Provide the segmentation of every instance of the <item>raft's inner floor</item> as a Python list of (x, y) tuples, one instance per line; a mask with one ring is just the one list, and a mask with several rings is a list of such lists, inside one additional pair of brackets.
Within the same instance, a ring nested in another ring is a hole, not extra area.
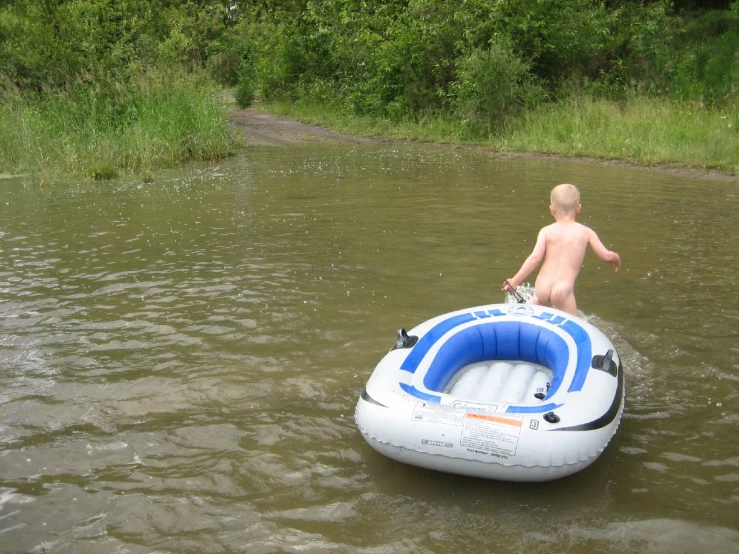
[(510, 404), (537, 404), (543, 401), (549, 389), (552, 379), (552, 371), (544, 366), (527, 362), (493, 360), (479, 362), (467, 365), (458, 370), (445, 386), (442, 392), (463, 400), (483, 402), (489, 403), (494, 402)]

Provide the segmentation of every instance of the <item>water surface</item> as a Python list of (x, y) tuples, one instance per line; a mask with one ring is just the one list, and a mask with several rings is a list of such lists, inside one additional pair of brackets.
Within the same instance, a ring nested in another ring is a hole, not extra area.
[[(154, 184), (42, 184), (21, 180), (0, 180), (0, 551), (105, 553), (442, 552), (739, 552), (739, 402), (738, 192), (736, 184), (682, 178), (655, 172), (533, 159), (499, 159), (482, 153), (416, 147), (299, 145), (255, 150), (216, 166), (195, 166), (162, 175)], [(559, 182), (577, 183), (583, 193), (581, 216), (624, 261), (619, 275), (589, 253), (577, 284), (578, 305), (584, 316), (610, 336), (625, 361), (627, 397), (624, 419), (614, 440), (595, 465), (572, 477), (546, 484), (511, 484), (441, 474), (388, 461), (366, 445), (353, 422), (354, 405), (367, 377), (395, 339), (395, 331), (448, 311), (505, 300), (499, 285), (516, 271), (533, 246), (539, 227), (549, 223), (548, 191)]]

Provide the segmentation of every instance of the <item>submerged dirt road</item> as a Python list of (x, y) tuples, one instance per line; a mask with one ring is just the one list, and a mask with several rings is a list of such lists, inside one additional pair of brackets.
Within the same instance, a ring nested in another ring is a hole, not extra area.
[(246, 146), (286, 146), (293, 143), (355, 144), (368, 143), (392, 142), (378, 137), (372, 137), (356, 136), (333, 131), (319, 126), (307, 124), (248, 108), (234, 110), (230, 113), (229, 120), (232, 125), (243, 132)]
[[(229, 115), (231, 125), (242, 132), (246, 147), (266, 146), (283, 147), (298, 143), (331, 144), (413, 144), (413, 141), (391, 139), (375, 136), (358, 136), (330, 130), (320, 126), (300, 122), (274, 115), (251, 108), (241, 109), (232, 108)], [(643, 166), (620, 160), (585, 158), (571, 158), (543, 153), (513, 152), (502, 152), (476, 145), (443, 144), (439, 143), (423, 143), (425, 147), (447, 149), (469, 149), (504, 158), (545, 158), (566, 160), (575, 163), (607, 165), (647, 171), (668, 173), (672, 175), (695, 179), (703, 179), (739, 183), (739, 175), (732, 175), (713, 170), (695, 168), (675, 168), (663, 166)]]

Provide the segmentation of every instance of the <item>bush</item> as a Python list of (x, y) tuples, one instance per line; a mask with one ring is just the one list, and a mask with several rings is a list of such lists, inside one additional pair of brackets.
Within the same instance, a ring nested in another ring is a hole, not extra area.
[(245, 108), (251, 106), (254, 100), (256, 89), (256, 84), (255, 73), (252, 65), (248, 62), (242, 62), (242, 67), (239, 76), (239, 81), (235, 93), (235, 97), (238, 107)]
[(241, 77), (240, 69), (243, 62), (242, 56), (234, 49), (227, 50), (215, 53), (209, 56), (206, 64), (206, 68), (215, 81), (224, 86), (231, 87), (239, 84)]
[(488, 48), (475, 50), (469, 55), (458, 61), (459, 80), (451, 87), (456, 99), (456, 113), (468, 122), (485, 126), (490, 130), (498, 128), (511, 116), (515, 114), (522, 106), (535, 104), (545, 97), (544, 91), (529, 73), (529, 66), (514, 53), (508, 40), (500, 39), (492, 42)]

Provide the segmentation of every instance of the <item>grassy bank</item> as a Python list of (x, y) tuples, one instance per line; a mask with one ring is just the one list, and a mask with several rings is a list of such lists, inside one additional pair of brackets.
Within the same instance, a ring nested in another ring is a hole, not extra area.
[(170, 71), (148, 71), (137, 74), (82, 81), (62, 91), (49, 91), (37, 94), (10, 93), (0, 106), (0, 173), (26, 173), (39, 174), (44, 178), (88, 177), (95, 179), (107, 179), (126, 174), (140, 174), (145, 180), (153, 169), (175, 166), (186, 161), (218, 159), (234, 153), (238, 147), (237, 138), (227, 124), (225, 111), (220, 101), (220, 91), (202, 74)]
[(723, 110), (704, 108), (699, 105), (645, 97), (633, 97), (621, 102), (583, 98), (542, 105), (510, 120), (497, 131), (490, 133), (474, 128), (455, 118), (443, 115), (396, 122), (380, 118), (347, 115), (335, 107), (308, 102), (263, 104), (264, 110), (354, 134), (377, 135), (393, 138), (459, 144), (479, 144), (501, 151), (536, 152), (575, 157), (588, 157), (619, 160), (641, 165), (707, 169), (713, 169), (739, 176), (739, 104)]

